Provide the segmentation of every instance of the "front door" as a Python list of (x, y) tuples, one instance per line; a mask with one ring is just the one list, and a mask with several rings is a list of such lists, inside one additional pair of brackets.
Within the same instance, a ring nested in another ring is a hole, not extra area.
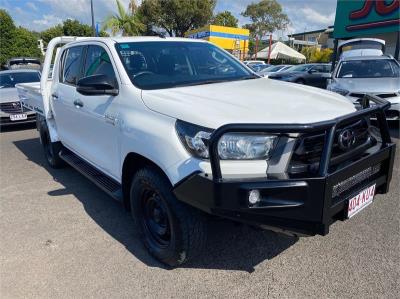
[(311, 70), (311, 75), (310, 73), (308, 82), (309, 80), (310, 85), (317, 87), (324, 88), (326, 88), (327, 80), (330, 76), (330, 67), (326, 65), (322, 64), (318, 65), (315, 65)]
[[(119, 167), (120, 163), (119, 152), (119, 139), (120, 135), (118, 119), (118, 96), (102, 95), (84, 95), (77, 92), (75, 96), (75, 102), (81, 107), (77, 108), (80, 126), (79, 131), (80, 152), (83, 157), (105, 173), (117, 179), (119, 175)], [(110, 59), (111, 55), (108, 53), (106, 48), (101, 45), (89, 45), (87, 48), (82, 77), (97, 75), (106, 75), (115, 82), (116, 89), (118, 87), (118, 81), (113, 63)]]

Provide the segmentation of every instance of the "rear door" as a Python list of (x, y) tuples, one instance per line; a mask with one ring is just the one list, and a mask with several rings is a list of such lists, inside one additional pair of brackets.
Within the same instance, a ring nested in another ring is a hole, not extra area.
[(57, 131), (62, 142), (65, 145), (74, 151), (79, 152), (79, 147), (77, 143), (77, 136), (79, 133), (81, 125), (77, 120), (76, 115), (77, 109), (74, 104), (76, 92), (76, 85), (81, 76), (83, 56), (85, 47), (83, 46), (76, 46), (65, 49), (61, 57), (57, 83), (52, 92), (52, 96), (53, 110), (57, 124)]

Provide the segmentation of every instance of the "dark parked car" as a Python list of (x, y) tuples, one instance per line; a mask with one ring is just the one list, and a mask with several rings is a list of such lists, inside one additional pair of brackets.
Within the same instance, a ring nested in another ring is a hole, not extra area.
[(331, 64), (303, 64), (301, 65), (293, 66), (293, 67), (285, 71), (274, 74), (269, 75), (269, 78), (279, 80), (301, 84), (304, 84), (316, 87), (326, 88), (327, 84), (327, 79), (329, 79), (331, 75), (330, 73), (331, 69)]
[(7, 61), (3, 68), (7, 70), (26, 69), (31, 69), (40, 71), (41, 69), (41, 63), (40, 59), (36, 58), (22, 57), (15, 57), (17, 58), (12, 58)]

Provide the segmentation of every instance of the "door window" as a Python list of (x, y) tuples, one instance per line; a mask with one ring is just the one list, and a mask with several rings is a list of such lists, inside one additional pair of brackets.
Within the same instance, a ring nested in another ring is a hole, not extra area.
[(87, 52), (84, 71), (84, 77), (95, 75), (105, 75), (116, 83), (116, 78), (115, 74), (110, 58), (105, 49), (99, 46), (89, 46)]
[(83, 47), (80, 46), (76, 47), (68, 48), (64, 55), (66, 55), (65, 58), (63, 65), (62, 70), (61, 82), (73, 85), (76, 85), (81, 76), (81, 66)]
[(318, 73), (324, 73), (325, 71), (325, 69), (323, 65), (318, 65), (314, 66), (312, 70)]
[(323, 72), (326, 73), (330, 73), (331, 71), (331, 65), (324, 65), (324, 69)]

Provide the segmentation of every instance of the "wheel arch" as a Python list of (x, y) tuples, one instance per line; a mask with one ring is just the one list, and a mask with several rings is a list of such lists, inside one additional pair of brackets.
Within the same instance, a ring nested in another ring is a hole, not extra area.
[(130, 210), (130, 201), (129, 197), (131, 181), (136, 172), (146, 166), (151, 167), (157, 169), (158, 172), (163, 175), (167, 178), (169, 182), (171, 182), (168, 176), (164, 170), (158, 165), (155, 162), (144, 156), (134, 152), (131, 152), (126, 155), (122, 167), (122, 174), (121, 179), (124, 205), (126, 209)]

